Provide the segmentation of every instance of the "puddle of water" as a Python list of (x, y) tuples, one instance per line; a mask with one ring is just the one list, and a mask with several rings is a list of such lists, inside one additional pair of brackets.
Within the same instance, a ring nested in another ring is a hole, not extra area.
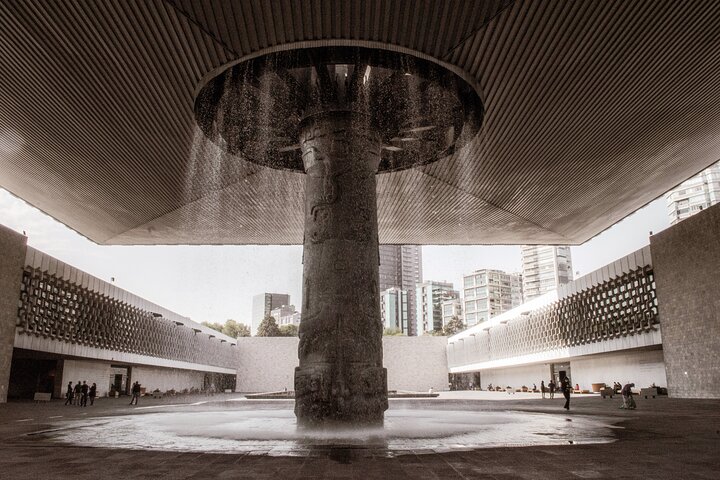
[(56, 422), (53, 429), (42, 435), (55, 441), (80, 446), (191, 452), (268, 454), (275, 455), (309, 455), (314, 451), (338, 448), (372, 448), (397, 453), (424, 453), (507, 446), (607, 443), (615, 440), (609, 420), (575, 415), (569, 423), (564, 416), (522, 412), (498, 412), (408, 409), (388, 410), (384, 428), (365, 428), (325, 431), (298, 430), (292, 410), (254, 409), (193, 412), (169, 412), (98, 418), (80, 421)]

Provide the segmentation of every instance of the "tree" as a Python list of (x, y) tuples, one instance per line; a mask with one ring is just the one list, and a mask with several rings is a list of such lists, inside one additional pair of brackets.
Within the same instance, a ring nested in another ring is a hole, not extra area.
[(202, 325), (222, 333), (223, 331), (223, 325), (219, 323), (212, 323), (205, 321), (201, 322), (201, 326)]
[(384, 337), (385, 336), (399, 336), (403, 335), (403, 334), (402, 330), (395, 328), (385, 328), (383, 332)]
[(298, 328), (296, 325), (292, 324), (288, 324), (280, 327), (279, 326), (280, 336), (289, 337), (297, 337), (298, 335)]
[(282, 335), (274, 317), (267, 315), (263, 319), (258, 327), (256, 336), (261, 337), (277, 337)]
[(458, 316), (452, 316), (445, 326), (443, 330), (444, 335), (451, 336), (461, 331), (465, 330), (465, 324), (460, 320)]
[(239, 323), (232, 319), (228, 319), (222, 329), (222, 333), (229, 336), (233, 338), (244, 337), (250, 337), (250, 330), (248, 326), (243, 323)]
[(202, 325), (217, 331), (233, 338), (244, 337), (250, 337), (250, 331), (248, 326), (242, 323), (237, 323), (235, 320), (229, 319), (224, 324), (207, 322), (208, 321), (201, 322)]

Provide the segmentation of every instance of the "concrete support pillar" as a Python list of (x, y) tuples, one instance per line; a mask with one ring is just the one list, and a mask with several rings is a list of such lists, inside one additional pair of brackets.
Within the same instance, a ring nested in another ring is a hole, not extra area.
[(308, 427), (348, 423), (376, 425), (382, 424), (384, 412), (387, 408), (387, 382), (382, 360), (382, 335), (378, 283), (379, 258), (375, 175), (380, 161), (380, 140), (361, 124), (363, 119), (346, 112), (335, 111), (313, 116), (305, 120), (301, 127), (300, 142), (306, 174), (305, 211), (303, 318), (300, 326), (299, 363), (295, 373), (296, 412), (298, 425)]
[(677, 398), (720, 398), (720, 310), (720, 286), (718, 271), (720, 264), (720, 204), (716, 204), (651, 237), (651, 253), (655, 278), (663, 348), (669, 396)]
[(7, 401), (10, 373), (14, 344), (16, 324), (18, 315), (18, 304), (22, 279), (22, 274), (26, 252), (26, 237), (0, 225), (0, 404)]

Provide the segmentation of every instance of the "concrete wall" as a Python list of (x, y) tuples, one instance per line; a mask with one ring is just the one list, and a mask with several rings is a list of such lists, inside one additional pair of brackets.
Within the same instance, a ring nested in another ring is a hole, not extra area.
[(650, 350), (648, 351), (627, 351), (609, 354), (597, 355), (578, 358), (571, 361), (571, 379), (573, 384), (579, 384), (582, 389), (591, 389), (591, 384), (603, 382), (611, 386), (615, 380), (623, 384), (627, 383), (635, 383), (637, 388), (648, 387), (654, 383), (658, 386), (667, 386), (666, 376), (662, 350)]
[(384, 364), (387, 370), (388, 382), (388, 389), (393, 390), (426, 391), (432, 387), (435, 391), (448, 390), (447, 337), (443, 336), (388, 336), (383, 338), (383, 346)]
[(22, 272), (26, 251), (26, 237), (0, 225), (0, 403), (6, 403), (13, 350), (18, 307), (18, 302), (22, 280)]
[(720, 203), (699, 213), (652, 237), (651, 245), (662, 331), (669, 395), (674, 397), (691, 398), (720, 398)]
[[(133, 366), (131, 370), (131, 384), (138, 380), (148, 393), (158, 388), (162, 392), (172, 389), (179, 391), (193, 388), (202, 389), (205, 373), (196, 371), (142, 366)], [(62, 392), (64, 396), (69, 380), (74, 385), (79, 381), (85, 381), (90, 385), (96, 382), (99, 397), (107, 396), (113, 374), (110, 363), (87, 360), (64, 360), (62, 379)]]
[[(448, 374), (446, 351), (447, 337), (403, 337), (396, 337), (383, 337), (384, 364), (388, 372), (388, 389), (395, 390), (427, 391), (431, 386), (436, 390), (447, 390)], [(297, 351), (298, 347), (298, 338), (272, 337), (247, 337), (238, 339), (239, 359), (237, 382), (237, 392), (262, 392), (294, 389), (294, 370), (298, 363)]]
[(287, 390), (294, 390), (294, 371), (298, 363), (298, 349), (299, 339), (295, 337), (240, 337), (238, 341), (239, 357), (238, 361), (236, 391), (241, 392), (263, 392)]
[(185, 389), (189, 390), (193, 388), (202, 389), (204, 381), (204, 372), (188, 370), (172, 369), (141, 366), (136, 366), (132, 368), (131, 379), (131, 384), (136, 381), (140, 382), (141, 386), (146, 388), (146, 392), (150, 392), (157, 389), (163, 392), (173, 389), (179, 392)]
[(97, 397), (107, 396), (109, 388), (111, 373), (111, 368), (109, 363), (80, 360), (64, 360), (63, 364), (62, 383), (62, 395), (64, 396), (67, 390), (67, 386), (68, 382), (72, 382), (73, 386), (78, 382), (86, 381), (88, 385), (92, 385), (92, 383), (96, 383), (97, 387)]
[[(631, 382), (636, 384), (637, 389), (648, 386), (654, 383), (658, 386), (667, 386), (662, 350), (657, 350), (640, 350), (601, 354), (575, 358), (570, 360), (570, 375), (573, 385), (578, 384), (580, 388), (590, 390), (592, 383), (599, 383), (603, 382), (610, 385), (617, 381), (623, 384)], [(490, 382), (495, 386), (519, 388), (524, 385), (530, 387), (534, 384), (539, 387), (542, 380), (547, 384), (550, 378), (550, 364), (543, 363), (509, 368), (481, 370), (481, 385), (484, 390)]]
[(550, 377), (550, 369), (549, 365), (543, 364), (538, 364), (534, 365), (527, 365), (511, 368), (487, 370), (481, 371), (481, 388), (486, 389), (489, 384), (502, 387), (510, 386), (516, 389), (522, 386), (532, 387), (534, 383), (539, 388), (540, 382), (544, 380), (547, 384)]

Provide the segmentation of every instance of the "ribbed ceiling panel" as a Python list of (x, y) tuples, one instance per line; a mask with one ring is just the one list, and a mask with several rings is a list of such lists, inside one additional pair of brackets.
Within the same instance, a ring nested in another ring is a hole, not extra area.
[(512, 2), (508, 0), (479, 1), (475, 0), (439, 1), (420, 0), (374, 1), (324, 0), (293, 1), (289, 0), (214, 0), (199, 2), (195, 0), (167, 0), (168, 4), (198, 25), (213, 38), (239, 56), (281, 44), (314, 40), (347, 39), (383, 42), (410, 48), (441, 58), (449, 54)]
[(342, 39), (402, 46), (453, 64), (476, 79), (487, 110), (480, 134), (465, 150), (425, 167), (378, 176), (378, 208), (382, 243), (577, 243), (585, 241), (720, 157), (720, 3), (709, 0), (692, 2), (658, 1), (442, 1), (140, 0), (121, 2), (33, 1), (0, 3), (0, 185), (99, 243), (301, 243), (304, 176), (265, 169), (234, 157), (222, 156), (204, 141), (193, 120), (193, 93), (204, 75), (223, 64), (266, 48), (302, 41)]

